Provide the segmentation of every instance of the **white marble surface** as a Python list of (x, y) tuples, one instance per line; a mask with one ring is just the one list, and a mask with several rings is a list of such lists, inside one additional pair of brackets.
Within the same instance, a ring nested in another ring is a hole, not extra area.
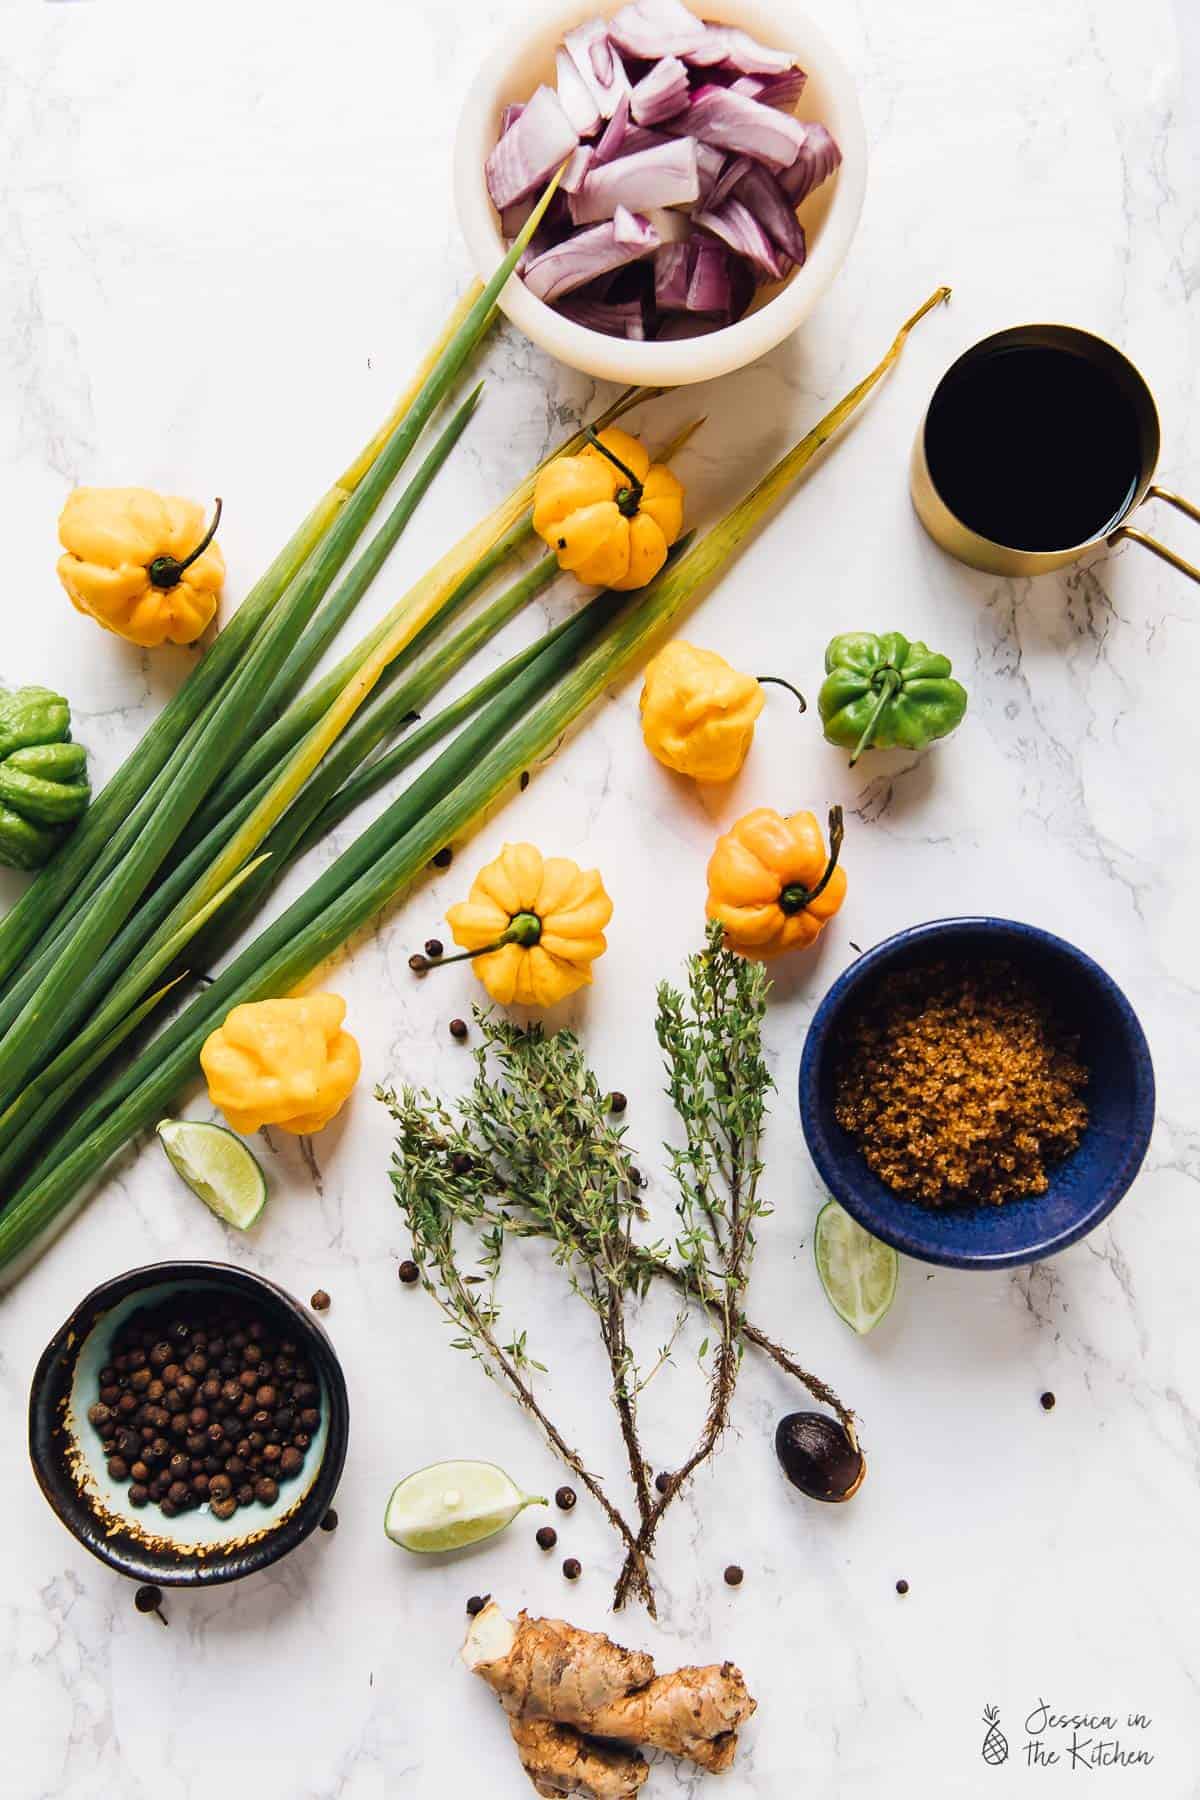
[[(625, 1088), (655, 1207), (668, 1208), (651, 991), (694, 942), (710, 839), (746, 803), (847, 806), (850, 901), (816, 954), (781, 973), (768, 1028), (778, 1084), (754, 1311), (860, 1410), (873, 1472), (850, 1508), (807, 1505), (778, 1478), (770, 1434), (796, 1392), (751, 1358), (724, 1454), (669, 1519), (659, 1558), (661, 1629), (631, 1615), (619, 1632), (674, 1659), (736, 1657), (762, 1703), (725, 1794), (931, 1797), (1074, 1790), (1071, 1766), (1027, 1767), (1025, 1718), (1038, 1707), (1152, 1719), (1119, 1735), (1153, 1763), (1092, 1771), (1092, 1790), (1181, 1799), (1200, 1792), (1196, 1231), (1199, 840), (1194, 799), (1200, 594), (1135, 548), (1035, 585), (977, 577), (947, 562), (918, 531), (904, 489), (906, 447), (936, 374), (973, 338), (1022, 317), (1063, 317), (1113, 336), (1144, 367), (1162, 402), (1165, 479), (1200, 492), (1197, 149), (1172, 5), (1101, 0), (813, 0), (820, 21), (859, 69), (874, 158), (863, 227), (844, 273), (803, 335), (754, 371), (660, 405), (655, 431), (702, 410), (709, 421), (685, 460), (697, 517), (734, 495), (879, 355), (901, 316), (939, 280), (955, 284), (867, 415), (740, 561), (688, 630), (741, 663), (814, 683), (833, 629), (898, 625), (947, 649), (973, 700), (956, 741), (917, 763), (879, 756), (858, 776), (773, 701), (742, 780), (718, 801), (684, 790), (644, 755), (630, 688), (598, 707), (586, 731), (337, 972), (371, 1079), (421, 1075), (452, 1091), (468, 1071), (444, 1024), (472, 998), (467, 972), (417, 987), (404, 962), (485, 856), (514, 834), (601, 865), (617, 907), (595, 993), (568, 1011), (605, 1078)], [(367, 1082), (307, 1165), (294, 1146), (268, 1158), (273, 1203), (246, 1240), (224, 1231), (176, 1185), (152, 1145), (119, 1164), (65, 1237), (1, 1308), (0, 1792), (27, 1800), (378, 1799), (481, 1791), (508, 1800), (529, 1792), (490, 1699), (455, 1663), (465, 1596), (476, 1590), (604, 1626), (615, 1549), (585, 1504), (559, 1534), (587, 1572), (569, 1593), (524, 1521), (487, 1554), (420, 1567), (383, 1540), (382, 1504), (401, 1472), (449, 1453), (487, 1456), (548, 1489), (557, 1469), (531, 1428), (453, 1351), (427, 1300), (395, 1281), (405, 1240), (387, 1188), (388, 1123)], [(9, 4), (0, 10), (0, 451), (6, 573), (0, 678), (62, 685), (101, 775), (113, 769), (181, 676), (187, 656), (146, 657), (90, 630), (69, 610), (53, 575), (55, 516), (72, 482), (133, 482), (226, 498), (223, 540), (235, 599), (379, 416), (468, 276), (449, 202), (449, 145), (458, 100), (485, 35), (523, 18), (516, 0), (92, 4)], [(992, 1278), (905, 1265), (894, 1311), (871, 1340), (856, 1342), (822, 1302), (808, 1243), (820, 1197), (791, 1099), (804, 1023), (852, 948), (937, 913), (1006, 912), (1062, 931), (1100, 958), (1133, 997), (1156, 1053), (1162, 1114), (1146, 1170), (1109, 1225), (1050, 1265)], [(170, 1631), (132, 1611), (131, 1590), (74, 1544), (41, 1501), (23, 1455), (27, 1382), (43, 1342), (87, 1286), (133, 1263), (183, 1253), (237, 1259), (304, 1295), (324, 1284), (354, 1406), (339, 1530), (240, 1587), (168, 1600)], [(506, 331), (491, 343), (480, 417), (367, 605), (376, 611), (517, 477), (594, 394)], [(531, 1320), (531, 1348), (556, 1368), (550, 1392), (616, 1479), (613, 1449), (577, 1318), (550, 1305)], [(656, 1395), (655, 1461), (678, 1457), (701, 1392), (686, 1356)], [(1001, 1770), (979, 1761), (984, 1704), (996, 1702), (1014, 1754)], [(657, 1795), (683, 1780), (670, 1764), (651, 1772)], [(719, 1579), (731, 1559), (747, 1570), (738, 1593)], [(1186, 549), (1185, 522), (1162, 517), (1162, 532)], [(527, 617), (494, 654), (538, 629)]]

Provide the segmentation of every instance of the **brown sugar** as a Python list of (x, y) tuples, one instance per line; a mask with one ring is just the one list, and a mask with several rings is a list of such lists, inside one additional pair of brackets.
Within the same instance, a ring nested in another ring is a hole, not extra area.
[(933, 1207), (1002, 1202), (1047, 1190), (1047, 1163), (1060, 1160), (1077, 1147), (1089, 1117), (1082, 1095), (1089, 1073), (1078, 1057), (1078, 1038), (1066, 1030), (1036, 986), (1006, 962), (986, 961), (977, 964), (938, 962), (884, 975), (849, 1025), (835, 1084), (835, 1117), (855, 1137), (869, 1167), (890, 1189)]

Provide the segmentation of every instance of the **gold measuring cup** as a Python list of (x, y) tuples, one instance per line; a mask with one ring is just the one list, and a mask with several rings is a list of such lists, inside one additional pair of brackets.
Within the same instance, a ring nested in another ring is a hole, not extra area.
[(974, 531), (951, 511), (933, 481), (926, 454), (927, 410), (918, 429), (912, 452), (910, 476), (913, 505), (922, 524), (938, 545), (956, 559), (987, 572), (1009, 576), (1031, 576), (1049, 572), (1073, 562), (1102, 541), (1112, 546), (1124, 538), (1139, 544), (1199, 583), (1200, 569), (1161, 542), (1125, 522), (1143, 502), (1159, 498), (1200, 524), (1200, 506), (1152, 482), (1162, 444), (1157, 408), (1147, 383), (1131, 361), (1111, 343), (1082, 329), (1054, 324), (1030, 324), (1001, 331), (972, 346), (948, 369), (933, 398), (967, 360), (998, 350), (1031, 346), (1068, 351), (1085, 358), (1110, 377), (1132, 407), (1139, 435), (1139, 474), (1114, 530), (1112, 521), (1085, 542), (1049, 549), (1027, 550), (999, 543)]

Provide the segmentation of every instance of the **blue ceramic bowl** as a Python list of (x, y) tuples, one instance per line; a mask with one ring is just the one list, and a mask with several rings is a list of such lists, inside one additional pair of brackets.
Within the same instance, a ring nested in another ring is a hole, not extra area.
[[(998, 1269), (1030, 1263), (1056, 1253), (1086, 1235), (1112, 1211), (1133, 1182), (1147, 1150), (1154, 1118), (1155, 1088), (1149, 1045), (1125, 995), (1096, 963), (1065, 940), (1030, 925), (986, 916), (937, 920), (897, 933), (861, 956), (833, 985), (818, 1009), (806, 1039), (798, 1080), (801, 1120), (809, 1151), (828, 1190), (866, 1229), (901, 1252), (930, 1263), (969, 1269)], [(1077, 1031), (1092, 1076), (1086, 1094), (1090, 1120), (1079, 1148), (1051, 1169), (1047, 1193), (999, 1205), (943, 1210), (928, 1208), (893, 1192), (869, 1170), (853, 1139), (837, 1123), (833, 1112), (836, 1058), (847, 1018), (881, 974), (948, 955), (1004, 959), (1037, 981)]]

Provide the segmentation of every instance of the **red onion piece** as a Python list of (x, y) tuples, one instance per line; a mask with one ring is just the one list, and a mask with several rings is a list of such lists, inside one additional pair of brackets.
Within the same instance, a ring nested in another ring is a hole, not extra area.
[(589, 137), (598, 130), (601, 122), (601, 115), (592, 91), (584, 81), (568, 52), (560, 47), (556, 53), (556, 84), (558, 98), (572, 126), (580, 138)]
[(750, 164), (736, 184), (735, 195), (754, 215), (777, 247), (797, 265), (802, 265), (806, 257), (806, 241), (791, 203), (776, 179), (760, 164)]
[(629, 132), (630, 106), (630, 94), (624, 93), (620, 97), (609, 122), (595, 147), (594, 164), (598, 167), (624, 154), (624, 148)]
[(692, 50), (680, 52), (694, 67), (725, 65), (743, 75), (763, 75), (781, 73), (797, 67), (795, 57), (791, 53), (763, 45), (739, 28), (709, 23), (705, 28), (704, 40)]
[(572, 154), (560, 182), (560, 191), (572, 196), (578, 192), (584, 181), (594, 158), (594, 148), (586, 144), (580, 144)]
[(695, 203), (700, 195), (695, 140), (683, 138), (628, 156), (622, 156), (588, 172), (579, 190), (570, 196), (570, 211), (575, 225), (587, 224), (613, 216), (619, 204), (633, 211)]
[(676, 56), (667, 56), (660, 59), (633, 88), (630, 101), (632, 117), (640, 126), (652, 126), (685, 108), (689, 101), (689, 81), (687, 67)]
[(730, 90), (785, 112), (792, 112), (806, 84), (807, 76), (801, 69), (792, 69), (778, 74), (742, 76), (733, 82)]
[(621, 97), (628, 94), (630, 84), (621, 58), (612, 49), (604, 21), (594, 18), (585, 21), (564, 36), (563, 44), (603, 118), (611, 118)]
[(524, 272), (525, 283), (536, 296), (550, 304), (599, 276), (651, 253), (658, 247), (658, 236), (647, 221), (638, 219), (619, 207), (614, 219), (580, 232), (547, 249), (530, 263)]
[(686, 244), (669, 243), (661, 246), (654, 252), (654, 278), (655, 304), (661, 310), (668, 311), (685, 310), (688, 302), (689, 278), (689, 250)]
[(690, 247), (689, 263), (690, 273), (685, 303), (686, 311), (705, 313), (727, 313), (731, 303), (731, 294), (727, 254), (720, 246), (701, 240), (695, 240)]
[(515, 122), (497, 142), (485, 164), (485, 175), (493, 204), (500, 212), (542, 185), (577, 146), (578, 137), (553, 90), (543, 85), (538, 88)]
[(823, 124), (814, 123), (807, 125), (805, 143), (796, 161), (779, 175), (780, 185), (792, 206), (799, 206), (809, 193), (831, 175), (841, 165), (842, 157), (839, 147), (829, 131)]
[(708, 28), (679, 0), (634, 0), (617, 13), (608, 26), (608, 35), (615, 44), (632, 56), (648, 62), (667, 56), (679, 56), (705, 45)]
[(808, 127), (793, 117), (729, 89), (707, 84), (694, 93), (688, 110), (670, 121), (669, 130), (695, 136), (715, 147), (754, 158), (777, 172), (789, 166), (795, 161), (803, 146)]
[(694, 214), (694, 224), (718, 237), (737, 255), (746, 258), (769, 279), (779, 279), (786, 271), (785, 264), (761, 224), (743, 203), (730, 196), (719, 209)]

